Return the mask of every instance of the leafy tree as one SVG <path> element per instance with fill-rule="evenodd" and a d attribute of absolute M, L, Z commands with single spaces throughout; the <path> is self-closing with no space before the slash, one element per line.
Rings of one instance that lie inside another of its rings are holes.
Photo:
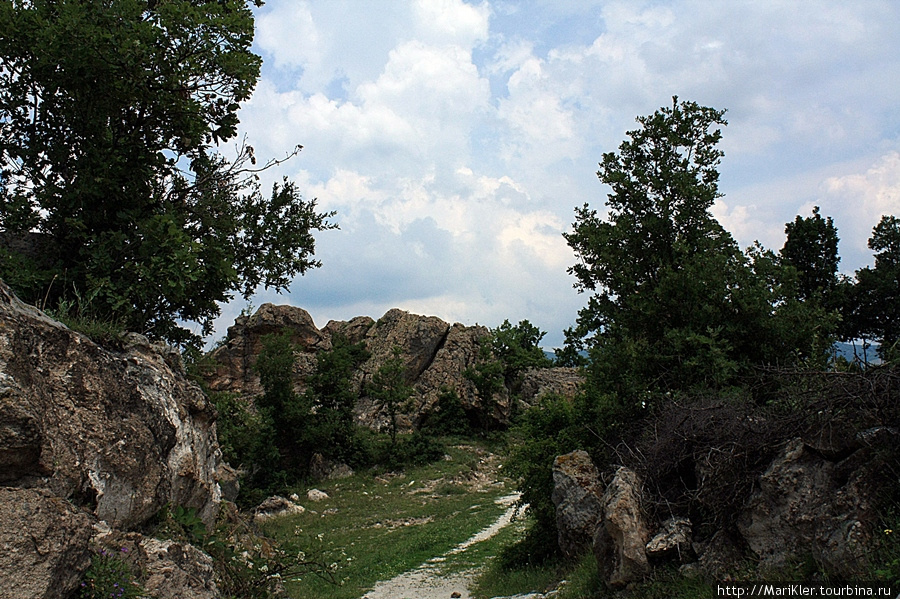
<path fill-rule="evenodd" d="M 251 52 L 253 18 L 247 0 L 192 0 L 89 2 L 81 0 L 1 0 L 0 9 L 0 276 L 8 279 L 23 298 L 51 309 L 67 298 L 90 298 L 92 314 L 122 322 L 126 327 L 178 342 L 195 339 L 178 321 L 195 321 L 207 335 L 221 303 L 239 292 L 247 298 L 260 285 L 284 290 L 295 276 L 320 265 L 314 258 L 313 231 L 334 228 L 313 201 L 303 201 L 294 183 L 285 179 L 264 197 L 256 173 L 278 161 L 257 166 L 252 146 L 241 144 L 233 162 L 216 151 L 217 146 L 236 137 L 239 104 L 250 97 L 259 76 L 260 58 Z"/>
<path fill-rule="evenodd" d="M 586 349 L 590 355 L 589 375 L 600 393 L 611 393 L 643 406 L 647 401 L 644 393 L 700 387 L 721 388 L 751 364 L 789 364 L 823 353 L 817 349 L 829 332 L 806 326 L 791 330 L 792 324 L 814 322 L 819 313 L 797 301 L 799 282 L 778 265 L 773 254 L 758 249 L 746 256 L 709 211 L 719 194 L 717 168 L 723 154 L 718 148 L 725 112 L 674 99 L 671 107 L 637 119 L 641 128 L 628 132 L 617 153 L 604 153 L 598 177 L 612 188 L 607 200 L 608 212 L 605 219 L 587 205 L 577 210 L 573 231 L 564 235 L 580 261 L 570 269 L 580 291 L 591 292 L 587 306 L 580 311 L 575 327 L 566 332 L 569 356 Z"/>
<path fill-rule="evenodd" d="M 812 216 L 804 218 L 798 215 L 793 222 L 787 223 L 785 227 L 786 241 L 780 253 L 783 262 L 797 269 L 799 276 L 799 293 L 801 299 L 809 299 L 817 295 L 825 294 L 834 288 L 838 281 L 837 274 L 839 261 L 838 248 L 839 238 L 831 217 L 823 218 L 817 205 L 813 210 Z"/>
<path fill-rule="evenodd" d="M 858 270 L 856 274 L 857 282 L 848 298 L 847 318 L 851 319 L 853 336 L 877 340 L 881 345 L 879 350 L 882 357 L 890 357 L 900 339 L 900 219 L 894 216 L 883 216 L 878 224 L 874 227 L 872 236 L 868 242 L 869 248 L 876 252 L 874 267 L 868 267 Z"/>
<path fill-rule="evenodd" d="M 264 392 L 257 400 L 257 407 L 264 421 L 272 422 L 273 440 L 279 459 L 279 469 L 282 473 L 297 476 L 304 474 L 311 454 L 305 442 L 307 435 L 311 405 L 305 396 L 300 395 L 294 390 L 293 379 L 294 354 L 295 346 L 287 332 L 280 334 L 272 334 L 262 337 L 262 348 L 255 364 Z"/>
<path fill-rule="evenodd" d="M 312 406 L 314 414 L 311 418 L 309 441 L 312 448 L 330 458 L 353 462 L 357 462 L 361 459 L 354 421 L 354 410 L 358 397 L 358 393 L 353 383 L 353 375 L 356 369 L 371 356 L 363 343 L 352 343 L 343 335 L 333 335 L 332 350 L 316 353 L 316 371 L 307 378 L 306 401 Z"/>
<path fill-rule="evenodd" d="M 374 375 L 367 389 L 368 395 L 373 398 L 380 408 L 386 411 L 389 419 L 389 433 L 392 447 L 396 447 L 398 428 L 398 416 L 413 393 L 413 389 L 406 380 L 406 370 L 402 357 L 402 350 L 398 347 L 394 347 L 391 358 L 385 361 Z"/>

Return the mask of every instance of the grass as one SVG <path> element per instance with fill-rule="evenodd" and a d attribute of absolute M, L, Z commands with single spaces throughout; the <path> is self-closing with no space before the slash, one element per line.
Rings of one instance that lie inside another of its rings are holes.
<path fill-rule="evenodd" d="M 336 586 L 312 575 L 288 581 L 286 587 L 291 596 L 330 599 L 356 599 L 378 582 L 416 568 L 430 558 L 441 556 L 494 522 L 507 508 L 494 500 L 511 492 L 506 483 L 473 485 L 486 465 L 479 462 L 487 456 L 482 449 L 469 445 L 456 445 L 447 448 L 450 459 L 426 466 L 412 468 L 403 473 L 389 473 L 378 476 L 373 472 L 363 472 L 346 479 L 326 482 L 316 487 L 330 495 L 328 499 L 316 503 L 302 502 L 308 508 L 304 514 L 275 520 L 265 525 L 265 532 L 274 538 L 283 548 L 299 552 L 330 565 L 340 583 Z M 451 556 L 440 567 L 441 573 L 466 569 L 478 563 L 471 556 L 478 554 L 485 558 L 482 545 L 492 541 L 484 541 L 459 554 Z M 307 489 L 297 488 L 298 494 L 304 497 Z"/>

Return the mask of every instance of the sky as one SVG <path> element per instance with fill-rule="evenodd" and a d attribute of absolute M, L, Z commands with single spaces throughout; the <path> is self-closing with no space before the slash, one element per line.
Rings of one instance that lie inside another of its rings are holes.
<path fill-rule="evenodd" d="M 240 108 L 241 130 L 260 158 L 281 158 L 299 143 L 304 148 L 298 156 L 265 174 L 267 184 L 286 175 L 322 210 L 335 211 L 340 229 L 316 234 L 316 255 L 324 265 L 296 279 L 286 294 L 260 291 L 251 302 L 290 304 L 309 310 L 317 326 L 362 315 L 378 318 L 393 307 L 468 325 L 528 321 L 545 331 L 544 346 L 559 347 L 587 297 L 576 292 L 567 269 L 577 261 L 561 234 L 572 229 L 575 207 L 588 203 L 603 215 L 608 191 L 595 175 L 604 152 L 616 151 L 639 115 L 649 115 L 677 97 L 727 111 L 721 147 L 720 198 L 711 211 L 744 248 L 757 241 L 775 251 L 784 245 L 784 224 L 820 205 L 822 214 L 833 217 L 840 236 L 841 271 L 850 274 L 873 261 L 866 242 L 882 214 L 900 214 L 900 4 L 894 0 L 672 0 L 668 1 L 612 0 L 269 0 L 256 13 L 255 50 L 264 60 L 255 95 Z M 219 338 L 247 302 L 235 301 L 225 307 L 215 326 Z"/>

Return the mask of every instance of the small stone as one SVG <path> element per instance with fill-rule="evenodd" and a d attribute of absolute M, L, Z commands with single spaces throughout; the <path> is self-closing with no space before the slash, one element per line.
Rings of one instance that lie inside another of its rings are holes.
<path fill-rule="evenodd" d="M 329 498 L 329 496 L 324 492 L 320 490 L 316 489 L 310 489 L 307 494 L 307 499 L 316 502 L 321 501 Z"/>
<path fill-rule="evenodd" d="M 457 591 L 453 591 L 455 592 L 451 593 L 451 599 L 457 599 L 461 597 L 461 593 Z"/>

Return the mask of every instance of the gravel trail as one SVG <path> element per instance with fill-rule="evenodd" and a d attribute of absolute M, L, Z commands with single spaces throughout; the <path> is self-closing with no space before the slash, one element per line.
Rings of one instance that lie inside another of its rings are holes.
<path fill-rule="evenodd" d="M 431 559 L 414 570 L 402 574 L 390 580 L 378 582 L 373 589 L 364 595 L 362 599 L 450 599 L 455 596 L 464 599 L 470 599 L 468 587 L 478 570 L 458 572 L 447 576 L 438 575 L 439 565 L 448 557 L 462 553 L 475 544 L 490 538 L 509 525 L 517 509 L 515 505 L 520 495 L 516 493 L 495 500 L 499 504 L 509 506 L 507 510 L 491 525 L 480 531 L 442 556 Z"/>

